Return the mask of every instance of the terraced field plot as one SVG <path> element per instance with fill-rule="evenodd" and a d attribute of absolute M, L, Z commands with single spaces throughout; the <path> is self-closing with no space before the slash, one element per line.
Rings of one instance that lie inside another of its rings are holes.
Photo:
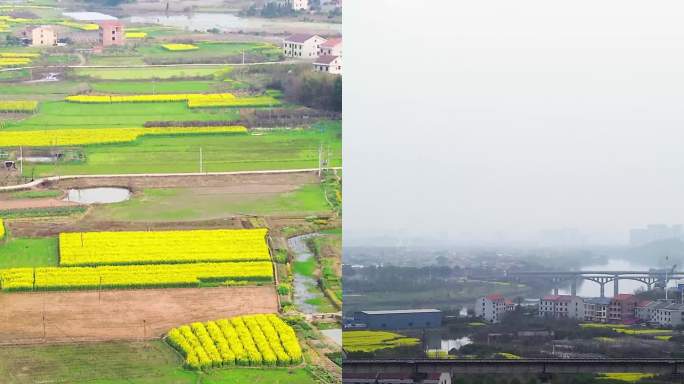
<path fill-rule="evenodd" d="M 62 233 L 59 238 L 60 250 L 60 265 L 65 266 L 146 264 L 202 262 L 270 261 L 269 249 L 266 243 L 267 229 L 244 229 L 240 230 L 202 230 L 180 231 L 130 232 L 96 232 Z"/>
<path fill-rule="evenodd" d="M 180 139 L 171 136 L 167 137 L 143 136 L 134 142 L 118 144 L 103 144 L 83 147 L 85 162 L 75 162 L 51 164 L 33 164 L 24 167 L 25 175 L 42 176 L 72 174 L 151 173 L 186 172 L 199 172 L 199 153 L 201 147 L 203 154 L 203 171 L 208 172 L 295 169 L 317 168 L 319 151 L 321 143 L 330 149 L 329 166 L 341 166 L 341 122 L 330 122 L 319 124 L 308 130 L 264 132 L 258 135 L 216 135 L 184 136 Z"/>
<path fill-rule="evenodd" d="M 6 123 L 6 130 L 36 130 L 84 128 L 143 127 L 147 121 L 204 121 L 211 120 L 230 121 L 239 119 L 237 111 L 228 109 L 191 109 L 187 107 L 187 102 L 145 103 L 94 104 L 70 103 L 63 101 L 49 101 L 41 104 L 37 113 L 25 119 Z"/>
<path fill-rule="evenodd" d="M 215 66 L 198 66 L 176 67 L 170 68 L 166 67 L 130 68 L 81 68 L 73 69 L 73 74 L 77 76 L 103 80 L 117 80 L 174 79 L 210 78 L 219 71 L 231 68 L 224 65 L 217 65 Z"/>
<path fill-rule="evenodd" d="M 100 340 L 133 340 L 158 338 L 167 333 L 169 329 L 188 323 L 249 314 L 272 313 L 278 311 L 277 296 L 272 286 L 255 287 L 180 288 L 170 289 L 118 290 L 59 292 L 42 292 L 38 294 L 0 294 L 0 305 L 3 309 L 0 325 L 0 340 L 4 343 L 17 343 L 24 344 L 48 342 L 72 342 Z M 43 329 L 43 314 L 46 320 L 45 335 Z"/>
<path fill-rule="evenodd" d="M 203 369 L 239 365 L 262 366 L 288 365 L 301 363 L 303 359 L 301 347 L 293 329 L 277 316 L 273 314 L 245 316 L 202 323 L 197 322 L 170 330 L 168 336 L 168 342 L 182 353 L 186 360 L 186 366 L 192 369 Z"/>
<path fill-rule="evenodd" d="M 123 288 L 187 287 L 199 287 L 203 282 L 218 285 L 252 284 L 260 282 L 270 282 L 273 278 L 273 268 L 271 262 L 217 262 L 215 263 L 190 263 L 79 267 L 15 268 L 0 270 L 3 291 L 27 291 Z"/>

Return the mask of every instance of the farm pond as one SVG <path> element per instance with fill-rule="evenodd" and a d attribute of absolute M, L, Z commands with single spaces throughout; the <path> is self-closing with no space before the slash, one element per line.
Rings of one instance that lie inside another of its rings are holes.
<path fill-rule="evenodd" d="M 68 189 L 67 194 L 63 201 L 69 201 L 84 204 L 95 204 L 116 203 L 129 200 L 131 196 L 131 192 L 128 188 L 110 187 L 99 187 L 95 188 L 75 189 Z"/>

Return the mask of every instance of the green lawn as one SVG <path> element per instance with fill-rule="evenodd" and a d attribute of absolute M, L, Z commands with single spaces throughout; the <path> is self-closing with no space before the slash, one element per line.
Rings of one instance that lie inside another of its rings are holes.
<path fill-rule="evenodd" d="M 318 166 L 318 154 L 320 142 L 327 143 L 332 153 L 331 166 L 341 166 L 341 151 L 340 122 L 330 122 L 307 130 L 289 131 L 274 131 L 257 135 L 189 135 L 180 137 L 145 136 L 131 143 L 94 145 L 84 147 L 86 161 L 81 163 L 38 164 L 24 167 L 24 174 L 31 175 L 35 168 L 35 176 L 86 174 L 133 173 L 199 172 L 199 152 L 202 147 L 203 159 L 203 170 L 207 172 L 314 168 Z M 326 127 L 322 132 L 316 127 Z"/>
<path fill-rule="evenodd" d="M 187 107 L 186 102 L 90 104 L 73 103 L 62 101 L 48 101 L 40 104 L 38 113 L 23 120 L 6 123 L 7 130 L 35 130 L 69 128 L 99 128 L 122 127 L 142 127 L 148 121 L 171 120 L 175 121 L 210 120 L 236 120 L 238 116 L 238 111 L 227 109 L 191 109 Z"/>
<path fill-rule="evenodd" d="M 170 79 L 174 78 L 181 79 L 185 78 L 212 77 L 215 73 L 230 67 L 223 65 L 217 65 L 215 66 L 193 66 L 168 68 L 164 67 L 130 68 L 77 68 L 73 70 L 73 75 L 89 77 L 96 79 L 107 80 L 132 80 L 155 79 Z"/>
<path fill-rule="evenodd" d="M 204 373 L 185 370 L 181 368 L 181 360 L 175 352 L 161 341 L 149 341 L 147 342 L 122 342 L 88 343 L 68 345 L 48 345 L 0 347 L 0 376 L 5 384 L 51 383 L 87 384 L 226 384 L 249 383 L 298 384 L 316 384 L 314 380 L 306 370 L 301 368 L 286 369 L 282 368 L 241 368 L 219 369 Z"/>
<path fill-rule="evenodd" d="M 210 188 L 206 190 L 199 188 L 157 189 L 147 189 L 141 194 L 126 202 L 95 207 L 91 216 L 103 220 L 144 221 L 162 221 L 203 220 L 227 217 L 237 214 L 259 214 L 263 215 L 288 213 L 311 214 L 329 211 L 329 207 L 324 199 L 323 192 L 319 184 L 303 186 L 294 192 L 278 194 L 237 194 L 232 190 L 222 191 L 216 188 Z"/>
<path fill-rule="evenodd" d="M 0 244 L 0 268 L 30 267 L 49 266 L 58 266 L 58 240 L 55 236 L 46 238 L 11 238 L 3 244 Z"/>
<path fill-rule="evenodd" d="M 153 82 L 127 81 L 95 82 L 91 83 L 92 90 L 103 93 L 124 94 L 139 94 L 162 93 L 193 93 L 212 92 L 216 83 L 209 81 L 184 81 L 165 81 Z"/>

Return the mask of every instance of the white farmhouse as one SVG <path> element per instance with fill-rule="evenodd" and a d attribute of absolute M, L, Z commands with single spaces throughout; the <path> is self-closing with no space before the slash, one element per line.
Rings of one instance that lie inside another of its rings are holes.
<path fill-rule="evenodd" d="M 657 308 L 654 311 L 654 315 L 651 320 L 661 326 L 672 327 L 676 327 L 681 324 L 684 324 L 684 304 L 673 303 L 668 305 Z"/>
<path fill-rule="evenodd" d="M 507 300 L 500 294 L 492 294 L 478 299 L 477 300 L 475 306 L 475 315 L 491 323 L 495 323 L 500 322 L 506 312 L 514 311 L 515 306 L 511 300 Z"/>
<path fill-rule="evenodd" d="M 284 39 L 283 44 L 283 54 L 287 57 L 314 59 L 318 57 L 321 44 L 327 41 L 326 39 L 318 35 L 306 34 L 294 34 Z"/>
<path fill-rule="evenodd" d="M 326 41 L 320 45 L 319 56 L 342 56 L 342 38 L 331 38 Z"/>
<path fill-rule="evenodd" d="M 540 299 L 539 312 L 539 317 L 566 318 L 572 318 L 581 320 L 585 318 L 585 309 L 584 300 L 578 296 L 562 295 L 547 295 Z"/>
<path fill-rule="evenodd" d="M 313 66 L 315 71 L 328 73 L 335 74 L 342 74 L 342 57 L 338 56 L 320 56 L 314 61 Z"/>

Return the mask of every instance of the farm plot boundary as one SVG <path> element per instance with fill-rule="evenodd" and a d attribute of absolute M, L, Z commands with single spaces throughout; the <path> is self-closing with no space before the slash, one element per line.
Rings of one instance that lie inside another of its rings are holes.
<path fill-rule="evenodd" d="M 166 289 L 22 293 L 0 294 L 0 309 L 0 345 L 6 345 L 64 342 L 77 342 L 123 340 L 138 340 L 159 338 L 170 329 L 188 323 L 242 315 L 278 312 L 277 294 L 272 286 L 255 287 L 182 288 Z"/>

